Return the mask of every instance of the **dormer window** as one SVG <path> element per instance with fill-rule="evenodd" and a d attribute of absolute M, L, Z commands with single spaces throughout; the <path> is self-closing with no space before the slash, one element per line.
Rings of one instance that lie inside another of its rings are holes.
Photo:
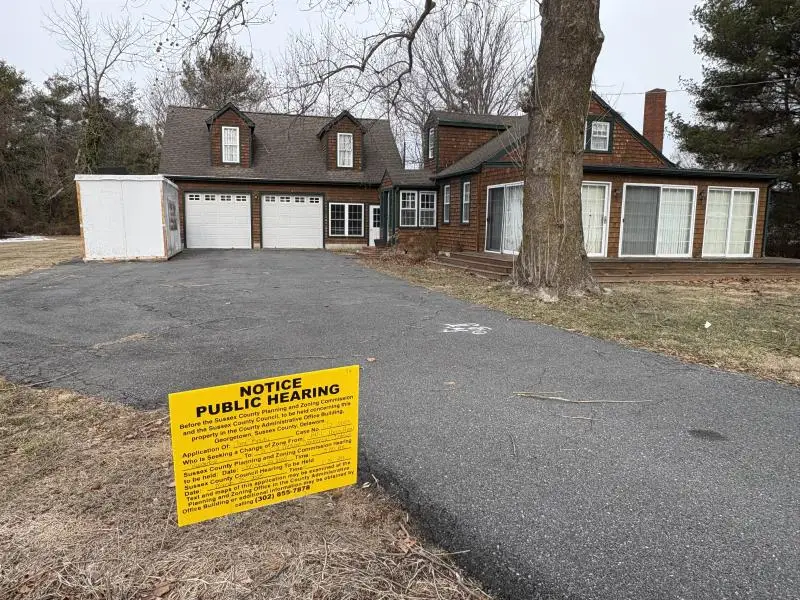
<path fill-rule="evenodd" d="M 435 158 L 434 157 L 435 133 L 435 129 L 430 127 L 428 134 L 428 150 L 427 154 L 429 159 Z"/>
<path fill-rule="evenodd" d="M 596 152 L 610 152 L 611 127 L 611 122 L 604 120 L 592 120 L 587 123 L 586 150 Z"/>
<path fill-rule="evenodd" d="M 353 133 L 337 133 L 337 167 L 353 168 Z"/>
<path fill-rule="evenodd" d="M 239 131 L 239 127 L 228 127 L 222 126 L 222 163 L 240 163 Z"/>

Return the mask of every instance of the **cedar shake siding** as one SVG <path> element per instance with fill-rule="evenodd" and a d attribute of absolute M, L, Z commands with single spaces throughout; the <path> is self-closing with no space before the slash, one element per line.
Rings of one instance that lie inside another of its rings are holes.
<path fill-rule="evenodd" d="M 613 125 L 611 140 L 612 148 L 611 152 L 596 152 L 588 150 L 584 152 L 584 164 L 621 165 L 647 167 L 664 167 L 673 166 L 664 158 L 656 154 L 642 142 L 641 138 L 637 137 L 623 122 L 620 116 L 610 112 L 593 99 L 590 105 L 588 123 L 597 118 L 610 121 Z"/>
<path fill-rule="evenodd" d="M 364 133 L 361 127 L 348 118 L 344 118 L 340 120 L 323 135 L 322 142 L 326 149 L 327 165 L 327 170 L 357 171 L 361 171 L 364 166 L 363 146 L 364 138 Z M 353 167 L 339 167 L 337 163 L 338 153 L 338 133 L 348 133 L 353 135 Z"/>
<path fill-rule="evenodd" d="M 221 115 L 215 118 L 209 129 L 210 147 L 210 157 L 212 165 L 218 167 L 236 167 L 249 168 L 252 164 L 251 156 L 252 150 L 252 140 L 250 128 L 242 118 L 232 110 L 228 110 Z M 224 163 L 222 159 L 222 127 L 236 127 L 239 131 L 239 163 Z"/>
<path fill-rule="evenodd" d="M 185 198 L 187 193 L 198 192 L 207 192 L 237 194 L 249 194 L 251 198 L 251 236 L 253 248 L 262 247 L 261 211 L 262 207 L 262 196 L 266 194 L 281 195 L 315 195 L 323 197 L 323 235 L 324 245 L 337 244 L 368 245 L 369 205 L 380 205 L 377 187 L 324 186 L 312 185 L 295 185 L 263 183 L 250 183 L 191 181 L 177 181 L 181 203 L 180 226 L 181 238 L 184 244 L 186 239 L 185 208 Z M 351 236 L 329 236 L 328 220 L 329 210 L 327 205 L 331 202 L 364 204 L 363 235 L 359 237 Z"/>
<path fill-rule="evenodd" d="M 762 180 L 733 180 L 722 178 L 687 178 L 650 176 L 612 175 L 592 173 L 586 173 L 583 180 L 587 182 L 591 181 L 611 183 L 610 210 L 608 228 L 608 258 L 619 257 L 620 239 L 622 220 L 622 208 L 624 184 L 640 184 L 689 186 L 697 188 L 695 209 L 694 233 L 691 258 L 702 258 L 703 236 L 705 224 L 705 210 L 709 187 L 742 188 L 758 189 L 753 254 L 754 259 L 763 255 L 763 236 L 767 205 L 768 184 Z"/>
<path fill-rule="evenodd" d="M 749 188 L 758 190 L 753 257 L 760 257 L 763 252 L 763 236 L 767 205 L 768 182 L 762 179 L 727 178 L 723 175 L 712 177 L 692 177 L 690 170 L 685 177 L 675 176 L 672 169 L 670 175 L 620 174 L 584 172 L 583 182 L 611 183 L 608 231 L 607 258 L 617 258 L 619 254 L 623 192 L 625 184 L 696 186 L 694 231 L 692 243 L 692 258 L 702 258 L 703 234 L 705 223 L 705 210 L 709 187 Z M 441 251 L 483 251 L 485 247 L 487 187 L 523 181 L 523 172 L 520 168 L 508 167 L 484 166 L 479 174 L 472 176 L 472 194 L 470 223 L 462 225 L 460 219 L 461 178 L 441 179 L 440 195 L 441 199 L 443 186 L 449 183 L 451 187 L 451 217 L 449 226 L 440 221 L 438 246 Z M 441 219 L 442 208 L 438 212 Z"/>
<path fill-rule="evenodd" d="M 432 111 L 423 129 L 422 136 L 423 148 L 423 168 L 432 172 L 440 171 L 454 164 L 519 122 L 523 117 L 496 115 L 478 115 L 440 111 Z M 429 131 L 434 129 L 434 141 L 433 156 L 429 158 Z"/>
<path fill-rule="evenodd" d="M 442 250 L 461 251 L 482 248 L 480 241 L 480 229 L 485 226 L 485 212 L 481 213 L 478 207 L 478 200 L 479 192 L 478 187 L 480 179 L 480 175 L 472 175 L 440 181 L 438 197 L 440 205 L 437 207 L 439 227 L 439 245 Z M 469 223 L 462 223 L 462 194 L 464 182 L 470 182 Z M 450 185 L 451 195 L 449 224 L 444 222 L 444 189 L 445 185 Z"/>
<path fill-rule="evenodd" d="M 498 135 L 500 131 L 493 129 L 477 129 L 439 125 L 438 130 L 437 143 L 435 149 L 434 161 L 436 171 L 444 169 L 483 145 Z M 425 164 L 426 168 L 432 168 Z"/>

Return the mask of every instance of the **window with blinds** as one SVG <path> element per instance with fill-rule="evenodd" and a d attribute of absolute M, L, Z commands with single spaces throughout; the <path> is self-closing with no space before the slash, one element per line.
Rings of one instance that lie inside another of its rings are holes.
<path fill-rule="evenodd" d="M 749 257 L 753 256 L 754 234 L 758 191 L 754 189 L 714 188 L 709 187 L 707 196 L 702 255 L 710 257 Z"/>
<path fill-rule="evenodd" d="M 645 185 L 626 185 L 625 189 L 620 256 L 642 256 L 691 257 L 696 190 L 690 187 Z"/>

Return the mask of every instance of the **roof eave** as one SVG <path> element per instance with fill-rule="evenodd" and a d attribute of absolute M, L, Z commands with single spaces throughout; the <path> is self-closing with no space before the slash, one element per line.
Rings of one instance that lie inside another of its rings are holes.
<path fill-rule="evenodd" d="M 584 172 L 595 173 L 611 173 L 645 175 L 663 176 L 670 177 L 701 178 L 707 179 L 718 178 L 740 179 L 745 180 L 776 181 L 781 178 L 776 174 L 734 171 L 722 171 L 699 169 L 689 169 L 677 167 L 643 167 L 619 165 L 599 165 L 585 164 L 583 168 Z"/>
<path fill-rule="evenodd" d="M 173 180 L 184 181 L 197 180 L 204 181 L 230 183 L 242 182 L 263 184 L 286 185 L 355 186 L 376 187 L 380 186 L 381 181 L 343 181 L 327 180 L 305 179 L 280 179 L 261 177 L 233 177 L 229 176 L 207 175 L 173 174 L 163 173 L 162 176 Z"/>
<path fill-rule="evenodd" d="M 234 112 L 249 126 L 250 130 L 255 128 L 255 123 L 242 111 L 232 102 L 228 102 L 206 119 L 206 123 L 207 127 L 210 127 L 216 119 L 229 110 Z"/>

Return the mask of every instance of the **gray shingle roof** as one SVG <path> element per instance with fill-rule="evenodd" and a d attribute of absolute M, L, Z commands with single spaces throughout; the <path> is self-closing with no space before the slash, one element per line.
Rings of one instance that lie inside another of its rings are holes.
<path fill-rule="evenodd" d="M 209 136 L 206 119 L 214 114 L 213 110 L 170 106 L 166 122 L 159 173 L 172 176 L 328 183 L 348 183 L 378 186 L 387 168 L 402 169 L 402 163 L 388 120 L 359 119 L 365 130 L 364 141 L 364 167 L 362 171 L 327 170 L 324 144 L 317 137 L 317 133 L 330 121 L 332 117 L 306 116 L 249 112 L 243 113 L 254 122 L 253 168 L 230 166 L 211 166 Z"/>
<path fill-rule="evenodd" d="M 519 121 L 527 118 L 523 116 L 495 115 L 485 114 L 473 114 L 457 112 L 443 111 L 433 110 L 429 115 L 429 121 L 434 120 L 440 123 L 445 124 L 450 123 L 481 125 L 487 126 L 508 127 L 515 125 Z"/>
<path fill-rule="evenodd" d="M 389 168 L 388 172 L 394 186 L 401 187 L 435 187 L 435 183 L 433 180 L 433 175 L 431 171 L 426 169 L 393 169 Z"/>

